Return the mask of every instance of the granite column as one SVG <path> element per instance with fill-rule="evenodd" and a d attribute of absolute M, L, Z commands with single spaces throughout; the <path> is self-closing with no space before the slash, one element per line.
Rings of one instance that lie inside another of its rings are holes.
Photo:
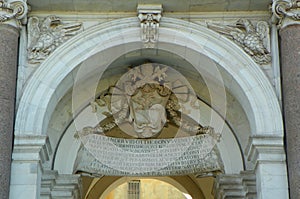
<path fill-rule="evenodd" d="M 15 107 L 15 97 L 16 85 L 17 71 L 18 49 L 19 27 L 20 22 L 19 20 L 25 16 L 23 11 L 27 11 L 26 3 L 22 1 L 17 1 L 10 3 L 6 1 L 0 1 L 0 199 L 5 199 L 9 198 L 9 193 L 11 170 L 11 160 L 13 140 Z"/>
<path fill-rule="evenodd" d="M 273 2 L 273 13 L 278 19 L 278 24 L 280 39 L 280 51 L 282 82 L 282 88 L 283 110 L 285 129 L 286 149 L 288 172 L 290 196 L 291 199 L 300 199 L 300 9 L 296 0 L 282 1 L 284 0 L 278 0 Z"/>
<path fill-rule="evenodd" d="M 15 96 L 17 64 L 18 56 L 18 41 L 19 31 L 15 27 L 8 25 L 4 24 L 0 26 L 0 125 L 0 185 L 0 199 L 8 198 L 9 194 L 10 177 L 11 157 L 13 141 L 14 113 L 15 111 Z"/>
<path fill-rule="evenodd" d="M 280 30 L 281 42 L 281 60 L 282 80 L 283 102 L 284 114 L 286 137 L 286 148 L 288 164 L 290 194 L 291 198 L 300 198 L 300 25 L 290 25 Z"/>

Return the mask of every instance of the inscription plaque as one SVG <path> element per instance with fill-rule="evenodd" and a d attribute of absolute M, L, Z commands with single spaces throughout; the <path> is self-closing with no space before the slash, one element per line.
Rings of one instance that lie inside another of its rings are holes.
<path fill-rule="evenodd" d="M 222 166 L 215 147 L 215 139 L 207 134 L 202 134 L 194 136 L 168 139 L 126 139 L 109 137 L 95 134 L 91 134 L 83 138 L 84 146 L 83 144 L 79 152 L 75 167 L 77 171 L 85 172 L 97 175 L 122 176 L 161 176 L 184 175 L 194 173 L 209 173 L 222 171 Z"/>

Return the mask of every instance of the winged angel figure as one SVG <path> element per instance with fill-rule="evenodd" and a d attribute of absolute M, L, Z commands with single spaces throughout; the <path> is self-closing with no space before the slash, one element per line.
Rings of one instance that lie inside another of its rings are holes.
<path fill-rule="evenodd" d="M 268 46 L 265 42 L 268 37 L 269 31 L 267 23 L 262 21 L 258 22 L 255 27 L 248 19 L 239 19 L 234 26 L 228 25 L 224 25 L 209 23 L 208 22 L 207 27 L 217 32 L 222 34 L 231 39 L 240 46 L 244 49 L 244 51 L 252 57 L 256 63 L 261 64 L 268 64 L 271 60 L 271 56 L 269 51 Z"/>
<path fill-rule="evenodd" d="M 75 35 L 81 30 L 82 24 L 80 23 L 71 23 L 63 24 L 60 18 L 52 15 L 47 17 L 40 23 L 39 18 L 35 17 L 31 17 L 28 22 L 28 58 L 31 63 L 38 63 L 45 59 L 48 56 L 60 45 L 71 37 Z"/>

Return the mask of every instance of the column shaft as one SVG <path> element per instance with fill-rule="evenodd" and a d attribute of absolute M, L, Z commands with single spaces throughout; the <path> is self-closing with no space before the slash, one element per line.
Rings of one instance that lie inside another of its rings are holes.
<path fill-rule="evenodd" d="M 0 199 L 5 199 L 9 198 L 9 192 L 11 169 L 11 159 L 13 140 L 14 121 L 15 109 L 15 99 L 16 77 L 17 68 L 18 52 L 18 43 L 19 31 L 14 27 L 10 25 L 0 24 Z"/>
<path fill-rule="evenodd" d="M 286 138 L 286 146 L 288 165 L 290 196 L 292 199 L 296 199 L 300 198 L 300 25 L 295 24 L 284 27 L 280 32 L 281 40 L 281 60 L 282 80 L 283 102 Z"/>

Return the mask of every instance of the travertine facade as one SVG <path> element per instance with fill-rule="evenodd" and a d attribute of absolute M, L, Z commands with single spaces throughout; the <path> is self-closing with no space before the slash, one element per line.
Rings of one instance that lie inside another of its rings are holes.
<path fill-rule="evenodd" d="M 232 1 L 228 0 L 189 1 L 145 2 L 137 0 L 128 2 L 114 1 L 76 1 L 0 0 L 0 167 L 0 199 L 35 198 L 79 198 L 96 199 L 103 198 L 118 185 L 133 179 L 144 178 L 154 178 L 171 184 L 194 199 L 211 198 L 244 198 L 275 199 L 299 198 L 299 127 L 299 58 L 300 4 L 298 0 L 274 0 L 271 6 L 267 0 Z M 109 143 L 113 143 L 114 149 L 105 147 Z M 161 143 L 173 142 L 177 144 L 170 146 Z M 174 154 L 179 156 L 172 161 Z"/>

